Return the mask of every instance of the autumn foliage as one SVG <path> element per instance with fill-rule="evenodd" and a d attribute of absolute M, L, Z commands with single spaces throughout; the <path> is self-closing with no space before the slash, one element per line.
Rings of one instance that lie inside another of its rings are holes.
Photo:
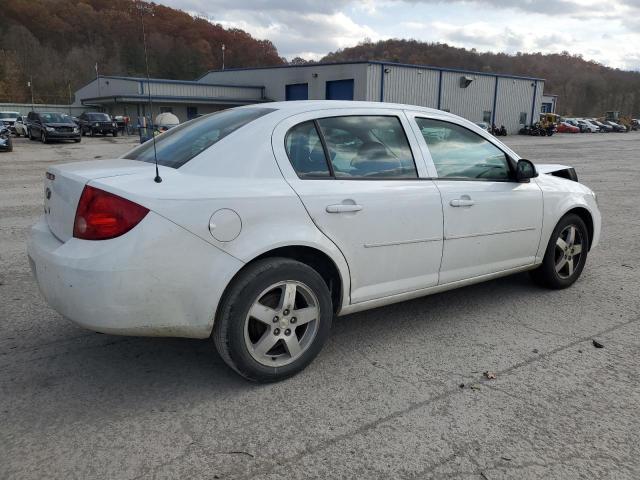
<path fill-rule="evenodd" d="M 148 8 L 144 18 L 147 34 L 151 75 L 155 77 L 193 80 L 209 70 L 222 67 L 222 45 L 226 45 L 225 62 L 226 67 L 276 65 L 284 62 L 271 42 L 267 40 L 258 40 L 240 29 L 227 29 L 206 19 L 193 17 L 187 13 L 164 6 L 130 0 L 5 0 L 0 4 L 0 101 L 30 102 L 30 92 L 26 83 L 33 76 L 35 102 L 54 103 L 68 103 L 70 93 L 96 76 L 95 66 L 97 62 L 100 74 L 138 76 L 145 75 L 144 54 L 139 4 Z"/>

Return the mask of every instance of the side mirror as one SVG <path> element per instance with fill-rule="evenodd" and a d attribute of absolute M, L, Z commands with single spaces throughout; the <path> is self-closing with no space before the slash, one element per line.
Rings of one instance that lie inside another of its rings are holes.
<path fill-rule="evenodd" d="M 537 177 L 538 174 L 533 163 L 530 161 L 525 159 L 521 159 L 517 162 L 516 169 L 516 181 L 524 183 L 529 182 L 530 179 Z"/>

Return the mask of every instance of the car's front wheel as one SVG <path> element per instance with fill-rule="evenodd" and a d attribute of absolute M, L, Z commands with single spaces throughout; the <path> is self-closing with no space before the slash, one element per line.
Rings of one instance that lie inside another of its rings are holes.
<path fill-rule="evenodd" d="M 542 264 L 536 269 L 531 272 L 532 278 L 540 285 L 553 289 L 560 289 L 569 287 L 579 278 L 586 263 L 589 241 L 589 232 L 582 218 L 575 214 L 568 214 L 561 219 L 556 226 L 550 238 Z"/>
<path fill-rule="evenodd" d="M 294 375 L 306 367 L 318 354 L 329 335 L 333 314 L 331 296 L 326 283 L 314 269 L 300 262 L 283 258 L 267 258 L 248 266 L 230 286 L 221 303 L 212 335 L 217 349 L 224 361 L 241 375 L 250 380 L 260 382 L 278 381 Z"/>

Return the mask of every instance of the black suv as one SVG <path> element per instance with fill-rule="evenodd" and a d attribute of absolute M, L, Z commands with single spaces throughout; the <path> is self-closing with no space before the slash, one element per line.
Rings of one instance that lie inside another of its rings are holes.
<path fill-rule="evenodd" d="M 28 114 L 27 118 L 29 137 L 32 140 L 40 139 L 44 144 L 52 140 L 74 140 L 76 143 L 81 141 L 80 130 L 69 115 L 57 112 L 32 112 Z"/>
<path fill-rule="evenodd" d="M 105 135 L 111 133 L 114 137 L 118 135 L 118 125 L 108 114 L 97 112 L 85 112 L 78 118 L 81 134 L 84 135 L 88 134 L 93 136 L 99 133 Z"/>

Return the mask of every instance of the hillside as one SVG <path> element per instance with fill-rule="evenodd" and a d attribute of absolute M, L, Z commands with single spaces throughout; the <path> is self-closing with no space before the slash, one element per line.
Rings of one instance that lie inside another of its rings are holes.
<path fill-rule="evenodd" d="M 256 66 L 280 64 L 284 62 L 271 42 L 267 40 L 257 40 L 240 29 L 227 29 L 203 19 L 194 18 L 187 13 L 164 6 L 130 0 L 7 0 L 2 3 L 0 18 L 0 101 L 31 101 L 27 81 L 33 76 L 35 102 L 68 103 L 69 93 L 96 76 L 94 64 L 98 63 L 100 75 L 144 75 L 145 71 L 140 14 L 135 4 L 140 3 L 152 8 L 153 13 L 145 15 L 151 75 L 157 77 L 193 80 L 208 70 L 222 66 L 221 45 L 226 44 L 225 63 L 226 67 Z"/>
<path fill-rule="evenodd" d="M 330 53 L 321 61 L 374 60 L 383 60 L 404 63 L 421 64 L 499 73 L 506 73 L 546 78 L 545 92 L 559 94 L 559 111 L 568 115 L 594 116 L 603 114 L 606 110 L 613 110 L 640 115 L 640 73 L 617 70 L 566 53 L 545 55 L 540 53 L 509 55 L 501 53 L 484 53 L 437 43 L 426 43 L 413 40 L 394 40 L 375 42 L 365 42 L 353 47 Z"/>

